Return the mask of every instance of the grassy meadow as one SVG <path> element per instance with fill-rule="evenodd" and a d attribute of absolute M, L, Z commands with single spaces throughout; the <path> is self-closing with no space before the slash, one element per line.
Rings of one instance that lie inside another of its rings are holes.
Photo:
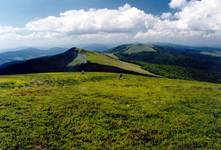
<path fill-rule="evenodd" d="M 217 149 L 221 149 L 221 84 L 216 84 L 201 82 L 147 77 L 132 75 L 124 75 L 123 79 L 119 79 L 119 74 L 109 73 L 50 73 L 46 74 L 0 76 L 0 149 L 107 149 Z"/>

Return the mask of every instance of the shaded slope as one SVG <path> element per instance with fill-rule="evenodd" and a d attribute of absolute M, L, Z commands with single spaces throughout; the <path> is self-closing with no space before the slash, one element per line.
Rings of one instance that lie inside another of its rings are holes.
<path fill-rule="evenodd" d="M 45 56 L 54 55 L 65 52 L 66 49 L 64 48 L 54 47 L 56 48 L 52 48 L 47 50 L 43 50 L 35 48 L 29 48 L 13 51 L 6 52 L 2 53 L 0 53 L 0 65 L 7 63 L 9 63 L 13 61 L 22 61 L 31 59 Z"/>
<path fill-rule="evenodd" d="M 211 51 L 210 55 L 204 55 L 208 50 L 204 49 L 180 46 L 155 45 L 137 44 L 130 44 L 126 45 L 122 45 L 112 49 L 108 50 L 109 55 L 113 55 L 124 61 L 136 63 L 143 66 L 143 68 L 148 70 L 155 74 L 168 77 L 175 78 L 186 79 L 190 79 L 214 82 L 221 82 L 221 57 L 218 57 L 218 50 L 214 51 Z"/>
<path fill-rule="evenodd" d="M 76 58 L 78 53 L 77 52 L 75 48 L 73 48 L 64 53 L 53 56 L 50 56 L 33 59 L 23 62 L 10 65 L 9 65 L 5 67 L 0 70 L 0 74 L 17 74 L 32 73 L 49 72 L 53 72 L 64 71 L 67 65 Z"/>

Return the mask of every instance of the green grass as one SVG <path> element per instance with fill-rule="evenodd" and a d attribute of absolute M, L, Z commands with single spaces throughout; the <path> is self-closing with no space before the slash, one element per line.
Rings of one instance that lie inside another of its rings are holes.
<path fill-rule="evenodd" d="M 221 83 L 221 82 L 220 78 L 221 74 L 220 72 L 196 69 L 192 68 L 176 66 L 175 65 L 171 65 L 155 64 L 138 61 L 134 61 L 134 63 L 140 65 L 145 70 L 147 70 L 156 75 L 158 75 L 162 77 L 165 77 L 173 79 L 178 79 L 191 80 L 204 81 L 216 83 Z"/>
<path fill-rule="evenodd" d="M 178 79 L 193 80 L 192 73 L 191 74 L 191 69 L 184 68 L 184 67 L 169 65 L 155 64 L 139 62 L 135 62 L 139 64 L 144 68 L 142 69 L 144 69 L 149 71 L 153 73 L 161 76 L 170 78 L 174 79 Z"/>
<path fill-rule="evenodd" d="M 155 75 L 151 73 L 146 70 L 143 69 L 138 65 L 132 63 L 124 62 L 107 55 L 95 52 L 87 51 L 88 52 L 83 52 L 83 54 L 85 54 L 87 58 L 87 62 L 88 60 L 89 62 L 103 65 L 111 66 L 120 68 L 125 70 L 137 72 L 142 74 L 153 75 Z"/>
<path fill-rule="evenodd" d="M 143 69 L 138 65 L 132 63 L 124 62 L 110 56 L 100 53 L 90 51 L 78 50 L 80 51 L 80 55 L 68 66 L 72 66 L 77 64 L 81 64 L 83 62 L 83 58 L 82 55 L 86 55 L 86 57 L 87 61 L 92 63 L 104 65 L 116 67 L 129 71 L 133 71 L 139 73 L 153 76 L 154 74 L 151 73 L 146 70 Z"/>
<path fill-rule="evenodd" d="M 156 50 L 152 48 L 154 47 L 150 45 L 140 44 L 135 44 L 137 45 L 129 46 L 128 46 L 127 50 L 123 53 L 130 54 L 144 52 L 156 52 Z"/>
<path fill-rule="evenodd" d="M 21 75 L 0 77 L 0 149 L 151 149 L 221 149 L 221 85 L 209 83 L 146 77 L 131 75 L 126 75 L 120 80 L 118 74 L 106 73 L 87 73 L 83 75 L 79 73 L 51 73 L 49 74 Z"/>

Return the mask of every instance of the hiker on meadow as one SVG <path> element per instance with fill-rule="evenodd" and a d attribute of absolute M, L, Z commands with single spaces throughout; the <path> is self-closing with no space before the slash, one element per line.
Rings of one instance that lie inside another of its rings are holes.
<path fill-rule="evenodd" d="M 119 77 L 119 79 L 123 79 L 123 74 L 121 73 Z"/>

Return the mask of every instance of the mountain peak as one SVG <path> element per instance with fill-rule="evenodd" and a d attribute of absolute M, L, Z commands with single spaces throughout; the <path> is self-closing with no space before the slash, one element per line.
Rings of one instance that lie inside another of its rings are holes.
<path fill-rule="evenodd" d="M 134 54 L 144 52 L 156 52 L 156 51 L 153 47 L 152 45 L 145 44 L 141 44 L 139 43 L 137 44 L 127 44 L 121 45 L 111 49 L 110 51 L 109 49 L 109 52 L 116 53 L 130 54 Z"/>

